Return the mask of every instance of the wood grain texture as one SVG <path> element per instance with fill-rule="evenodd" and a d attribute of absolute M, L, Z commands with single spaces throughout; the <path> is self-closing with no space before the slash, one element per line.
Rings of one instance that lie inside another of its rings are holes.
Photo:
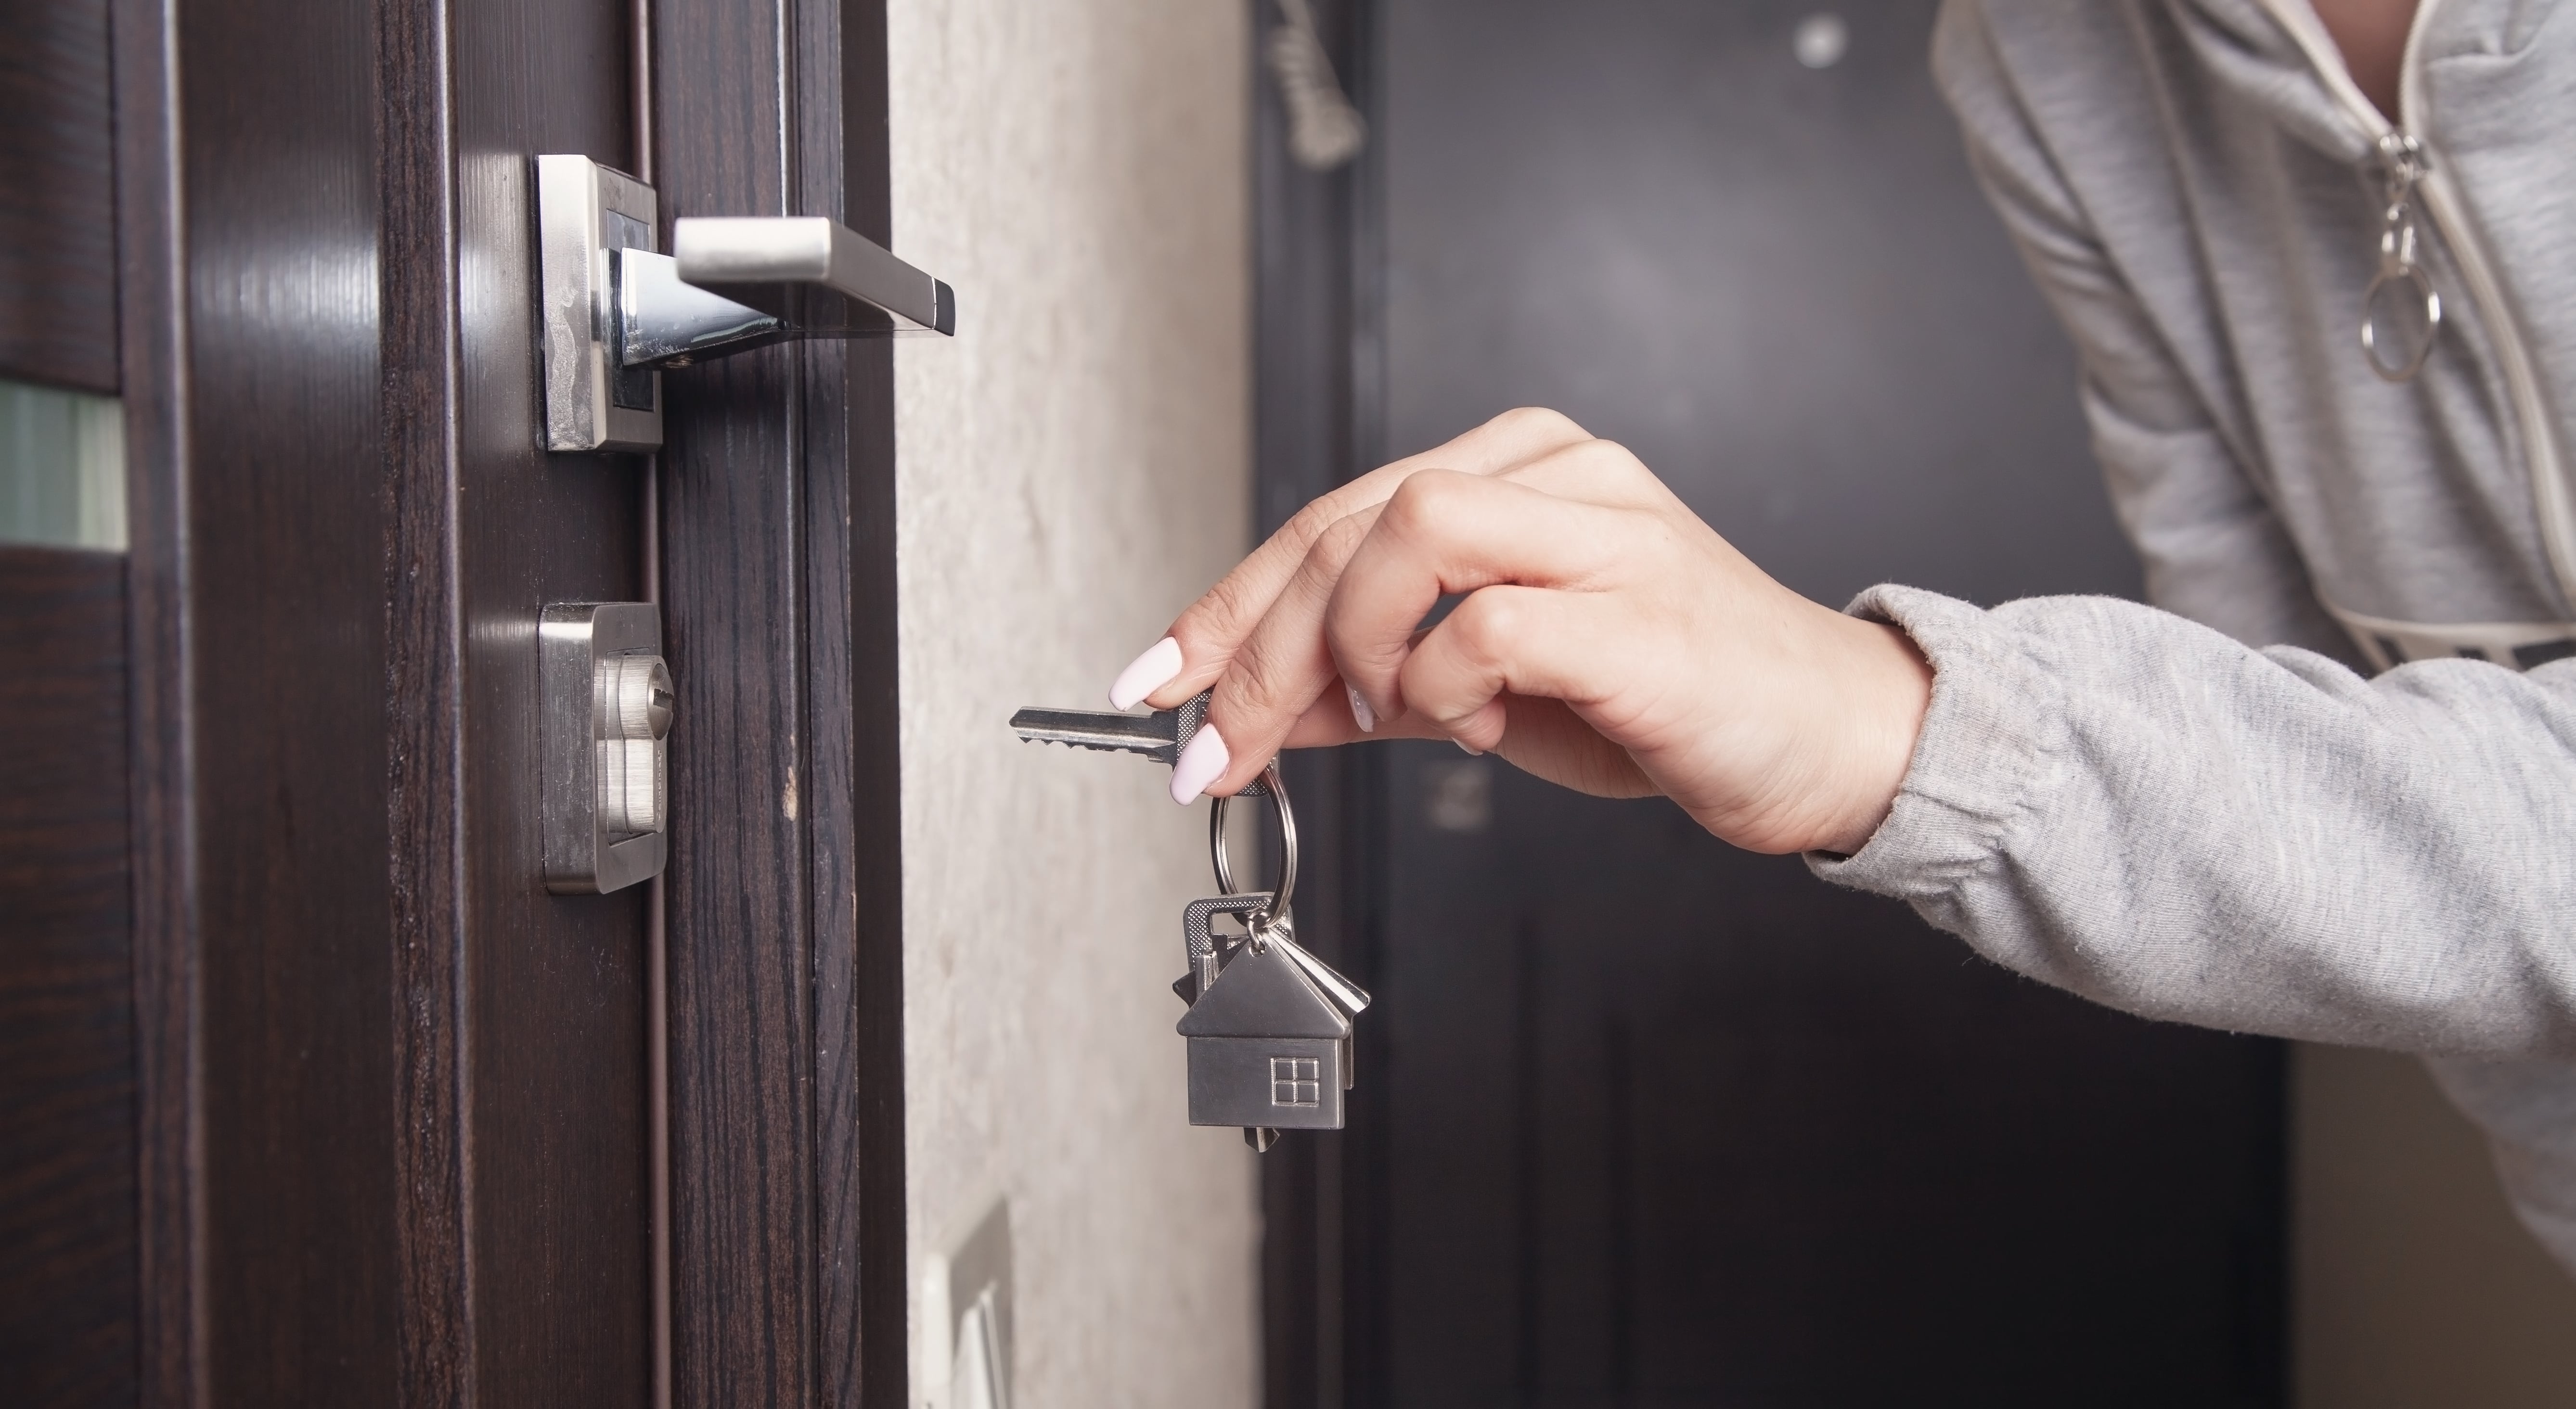
<path fill-rule="evenodd" d="M 455 248 L 449 11 L 443 0 L 390 0 L 378 12 L 380 123 L 382 432 L 389 506 L 385 608 L 388 749 L 387 799 L 395 1186 L 397 1402 L 409 1409 L 448 1409 L 474 1403 L 473 1269 L 467 1233 L 470 1171 L 463 1127 L 471 1083 L 463 1051 L 471 993 L 466 974 L 462 688 L 458 618 Z"/>
<path fill-rule="evenodd" d="M 620 0 L 469 0 L 452 5 L 460 378 L 457 395 L 458 625 L 463 678 L 467 1013 L 476 1401 L 481 1404 L 643 1404 L 648 1387 L 650 1347 L 645 1058 L 644 887 L 605 896 L 550 896 L 539 883 L 535 615 L 547 601 L 645 600 L 641 555 L 643 463 L 638 457 L 539 453 L 531 158 L 539 152 L 579 152 L 616 167 L 629 160 L 628 6 Z"/>
<path fill-rule="evenodd" d="M 0 376 L 112 395 L 119 385 L 109 0 L 20 0 L 0 7 Z"/>
<path fill-rule="evenodd" d="M 812 898 L 809 868 L 814 781 L 807 755 L 808 570 L 803 528 L 806 424 L 799 348 L 787 345 L 731 357 L 664 378 L 668 402 L 663 472 L 665 618 L 677 692 L 670 789 L 677 825 L 667 885 L 675 1404 L 811 1404 L 815 1387 Z M 780 8 L 745 0 L 662 8 L 654 38 L 659 121 L 656 166 L 665 222 L 691 214 L 789 215 L 804 193 L 789 184 L 798 153 L 784 147 L 794 94 L 782 90 Z"/>
<path fill-rule="evenodd" d="M 138 1321 L 135 1096 L 128 831 L 124 562 L 121 554 L 7 546 L 0 552 L 0 769 L 0 1356 L 12 1402 L 68 1409 L 134 1404 Z"/>
<path fill-rule="evenodd" d="M 129 422 L 135 445 L 137 834 L 142 933 L 135 984 L 143 1012 L 147 1403 L 172 1404 L 638 1402 L 646 1370 L 641 896 L 547 897 L 536 883 L 533 800 L 533 617 L 547 601 L 644 596 L 637 550 L 639 486 L 632 461 L 535 451 L 527 157 L 562 149 L 620 164 L 627 155 L 625 5 L 551 1 L 395 5 L 296 17 L 275 3 L 177 15 L 151 0 L 119 0 Z M 817 1241 L 814 1172 L 818 1086 L 838 1108 L 875 1112 L 893 1137 L 860 1164 L 892 1157 L 891 1246 L 900 1249 L 900 1098 L 854 1076 L 858 1056 L 898 1042 L 889 984 L 869 985 L 866 956 L 892 951 L 893 856 L 889 363 L 881 351 L 715 369 L 688 484 L 718 504 L 695 545 L 671 634 L 684 679 L 716 698 L 682 703 L 681 816 L 711 819 L 697 833 L 722 941 L 692 954 L 715 994 L 695 1048 L 718 1124 L 745 1137 L 701 1141 L 696 1226 L 713 1296 L 683 1298 L 738 1343 L 783 1326 L 767 1364 L 730 1350 L 700 1361 L 684 1402 L 805 1402 L 817 1369 L 818 1268 L 851 1290 L 831 1314 L 887 1333 L 900 1395 L 902 1272 L 851 1247 L 888 1201 L 836 1205 L 834 1231 Z M 701 111 L 773 88 L 782 36 L 712 16 L 729 37 L 697 48 L 684 82 Z M 807 19 L 791 84 L 837 94 L 836 26 Z M 749 783 L 693 808 L 685 769 L 693 724 L 718 772 Z M 835 102 L 798 191 L 839 191 Z M 877 667 L 882 743 L 862 748 L 852 681 Z M 743 643 L 740 668 L 687 674 L 693 621 L 699 640 Z M 785 171 L 773 137 L 766 166 L 717 150 L 717 180 Z M 873 478 L 852 494 L 848 448 L 873 435 Z M 819 1002 L 832 1013 L 837 1069 L 815 1058 Z M 817 599 L 830 639 L 811 650 L 793 629 Z M 834 979 L 818 990 L 813 933 L 828 929 Z M 811 485 L 804 454 L 815 443 L 831 457 Z M 863 919 L 881 924 L 885 949 L 857 942 Z M 836 838 L 818 865 L 806 829 Z"/>
<path fill-rule="evenodd" d="M 637 1402 L 644 1374 L 639 897 L 558 902 L 536 884 L 531 800 L 533 620 L 544 601 L 640 597 L 632 464 L 535 451 L 525 156 L 540 149 L 624 156 L 624 7 L 587 1 L 302 11 L 276 2 L 176 13 L 164 0 L 117 0 L 121 262 L 134 558 L 136 881 L 142 1128 L 143 1401 L 152 1405 Z"/>
<path fill-rule="evenodd" d="M 895 518 L 894 368 L 890 341 L 851 343 L 809 363 L 807 404 L 818 412 L 809 445 L 807 526 L 814 602 L 815 908 L 818 1350 L 817 1404 L 839 1409 L 900 1409 L 908 1404 L 905 1121 L 902 1007 L 902 872 Z M 807 130 L 806 210 L 839 208 L 846 224 L 884 245 L 893 245 L 885 0 L 845 0 L 836 8 L 815 6 L 809 24 L 837 18 L 838 44 L 811 33 L 802 47 L 812 68 L 799 113 Z M 837 168 L 820 157 L 835 122 L 839 136 Z M 837 78 L 839 110 L 811 98 Z"/>
<path fill-rule="evenodd" d="M 182 963 L 192 967 L 195 1192 L 207 1404 L 391 1404 L 398 1401 L 394 1082 L 387 816 L 386 502 L 378 330 L 379 220 L 375 29 L 369 8 L 250 1 L 177 11 L 181 306 L 186 316 L 184 472 L 172 540 L 185 658 L 186 789 L 177 823 L 192 832 L 193 928 Z"/>
<path fill-rule="evenodd" d="M 900 988 L 900 870 L 894 670 L 891 355 L 884 345 L 778 347 L 673 375 L 663 469 L 665 594 L 683 721 L 674 749 L 674 815 L 723 819 L 723 825 L 679 828 L 669 880 L 676 1401 L 898 1406 L 905 1401 Z M 876 1 L 780 8 L 730 1 L 660 11 L 655 66 L 659 103 L 657 170 L 666 219 L 695 214 L 833 214 L 886 238 L 884 14 Z"/>
<path fill-rule="evenodd" d="M 388 791 L 393 863 L 406 1403 L 425 1404 L 641 1403 L 649 1364 L 644 1126 L 643 893 L 553 897 L 538 874 L 536 618 L 549 601 L 640 600 L 640 462 L 631 457 L 545 454 L 537 448 L 531 158 L 541 152 L 579 152 L 615 166 L 628 151 L 627 7 L 618 0 L 388 4 L 379 17 L 384 146 L 384 410 L 394 514 L 387 589 L 393 767 Z"/>

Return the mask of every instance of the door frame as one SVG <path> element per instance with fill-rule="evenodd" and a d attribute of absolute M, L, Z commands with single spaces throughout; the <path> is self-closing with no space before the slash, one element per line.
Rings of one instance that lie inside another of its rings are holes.
<path fill-rule="evenodd" d="M 392 1229 L 382 1250 L 317 1245 L 313 1226 L 278 1227 L 277 1263 L 324 1263 L 359 1292 L 342 1306 L 285 1283 L 252 1315 L 220 1313 L 228 1293 L 267 1285 L 213 1239 L 230 1096 L 286 1089 L 313 1054 L 209 1010 L 208 963 L 242 918 L 214 913 L 209 841 L 264 804 L 206 766 L 226 744 L 210 700 L 296 699 L 298 660 L 227 648 L 222 593 L 192 532 L 210 501 L 265 487 L 202 474 L 211 431 L 194 375 L 233 290 L 192 287 L 205 255 L 190 200 L 240 175 L 189 121 L 234 90 L 276 81 L 264 65 L 197 62 L 208 22 L 165 0 L 112 0 L 120 334 L 128 445 L 142 1386 L 147 1405 L 239 1403 L 284 1334 L 425 1406 L 510 1397 L 492 1375 L 470 1225 L 516 1196 L 474 1165 L 471 946 L 509 940 L 477 930 L 470 842 L 478 822 L 462 780 L 473 706 L 459 466 L 475 429 L 460 418 L 471 288 L 457 269 L 468 169 L 453 105 L 460 47 L 483 14 L 447 0 L 384 0 L 333 48 L 299 55 L 358 117 L 318 136 L 373 175 L 378 464 L 385 535 L 370 568 L 301 590 L 382 604 L 383 775 L 346 777 L 351 817 L 372 810 L 389 838 L 383 874 L 342 880 L 381 902 L 390 926 L 350 947 L 310 918 L 263 916 L 265 943 L 353 965 L 343 978 L 367 988 L 348 1051 L 391 1078 L 293 1112 L 282 1160 L 308 1177 L 352 1180 L 351 1204 Z M 892 359 L 881 344 L 779 348 L 696 384 L 658 467 L 659 531 L 637 549 L 658 567 L 687 727 L 674 739 L 675 845 L 668 905 L 669 1080 L 668 1365 L 656 1401 L 708 1404 L 760 1386 L 775 1403 L 894 1406 L 906 1402 L 899 816 L 894 617 Z M 883 244 L 891 234 L 883 0 L 657 6 L 634 0 L 637 86 L 653 93 L 664 213 L 832 213 Z M 252 886 L 266 897 L 330 879 L 285 875 Z M 736 699 L 746 679 L 769 687 L 758 712 Z M 392 1144 L 369 1148 L 352 1129 L 387 1130 Z"/>
<path fill-rule="evenodd" d="M 1369 123 L 1372 137 L 1353 161 L 1326 173 L 1306 170 L 1289 157 L 1287 109 L 1266 61 L 1266 43 L 1278 16 L 1271 0 L 1249 0 L 1254 103 L 1250 165 L 1253 176 L 1255 541 L 1264 540 L 1307 503 L 1383 462 L 1381 141 L 1376 4 L 1371 0 L 1309 0 L 1317 32 L 1347 95 Z M 1261 1159 L 1263 1392 L 1270 1409 L 1340 1409 L 1354 1386 L 1382 1382 L 1385 1320 L 1370 1294 L 1383 1283 L 1384 1230 L 1366 1225 L 1383 1212 L 1387 1115 L 1381 1102 L 1353 1101 L 1346 1129 L 1281 1142 Z M 1346 748 L 1287 752 L 1280 761 L 1310 838 L 1300 870 L 1301 940 L 1365 987 L 1375 982 L 1386 903 L 1387 777 L 1382 750 Z M 1356 1064 L 1361 1073 L 1386 1070 L 1381 1025 L 1360 1024 Z"/>

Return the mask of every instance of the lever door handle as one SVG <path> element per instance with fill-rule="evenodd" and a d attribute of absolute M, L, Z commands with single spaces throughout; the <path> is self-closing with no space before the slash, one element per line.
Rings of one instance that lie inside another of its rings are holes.
<path fill-rule="evenodd" d="M 954 335 L 956 298 L 951 288 L 835 220 L 823 217 L 688 217 L 674 222 L 672 244 L 679 280 L 699 288 L 769 284 L 817 284 L 885 312 L 909 325 L 905 330 Z"/>
<path fill-rule="evenodd" d="M 674 256 L 632 248 L 614 250 L 616 356 L 625 369 L 667 369 L 786 340 L 864 337 L 916 332 L 953 335 L 956 299 L 950 288 L 834 220 L 818 217 L 694 217 L 674 222 Z M 848 301 L 838 309 L 815 308 L 815 300 L 798 300 L 809 312 L 802 318 L 788 318 L 725 297 L 713 289 L 796 286 L 826 288 Z"/>
<path fill-rule="evenodd" d="M 795 339 L 872 337 L 915 332 L 954 335 L 957 305 L 952 288 L 827 217 L 687 217 L 673 222 L 673 254 L 655 250 L 658 198 L 652 188 L 578 155 L 536 157 L 541 319 L 544 332 L 546 448 L 559 451 L 650 450 L 662 444 L 659 370 Z M 717 289 L 756 299 L 763 287 L 782 312 L 737 301 Z M 827 290 L 838 297 L 817 299 L 791 290 Z"/>

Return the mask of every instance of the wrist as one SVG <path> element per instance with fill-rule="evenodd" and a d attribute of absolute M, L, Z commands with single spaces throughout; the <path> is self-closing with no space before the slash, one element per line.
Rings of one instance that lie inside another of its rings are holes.
<path fill-rule="evenodd" d="M 1842 763 L 1833 818 L 1814 850 L 1850 855 L 1864 847 L 1888 816 L 1909 769 L 1929 706 L 1934 672 L 1925 655 L 1906 632 L 1886 623 L 1843 617 L 1852 651 L 1838 745 Z"/>

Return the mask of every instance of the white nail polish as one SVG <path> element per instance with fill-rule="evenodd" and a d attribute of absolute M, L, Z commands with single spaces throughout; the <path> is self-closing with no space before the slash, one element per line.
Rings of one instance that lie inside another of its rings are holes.
<path fill-rule="evenodd" d="M 1167 636 L 1138 656 L 1116 678 L 1109 690 L 1109 699 L 1115 709 L 1126 711 L 1178 675 L 1183 665 L 1181 649 L 1175 639 Z"/>
<path fill-rule="evenodd" d="M 1230 763 L 1230 753 L 1222 738 L 1213 727 L 1202 725 L 1177 759 L 1170 785 L 1171 796 L 1175 803 L 1185 805 L 1194 801 L 1225 772 Z"/>
<path fill-rule="evenodd" d="M 1362 694 L 1354 687 L 1346 687 L 1350 708 L 1354 721 L 1363 733 L 1373 733 L 1377 722 L 1374 712 Z"/>

